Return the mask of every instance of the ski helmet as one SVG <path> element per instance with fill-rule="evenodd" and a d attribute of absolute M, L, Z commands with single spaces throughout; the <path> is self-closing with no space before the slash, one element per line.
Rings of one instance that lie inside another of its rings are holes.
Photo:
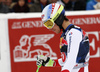
<path fill-rule="evenodd" d="M 55 3 L 53 3 L 48 5 L 43 9 L 42 14 L 42 16 L 41 17 L 45 27 L 47 27 L 49 29 L 53 27 L 55 23 L 61 28 L 59 29 L 63 29 L 62 24 L 64 20 L 65 11 L 63 6 L 61 4 Z"/>

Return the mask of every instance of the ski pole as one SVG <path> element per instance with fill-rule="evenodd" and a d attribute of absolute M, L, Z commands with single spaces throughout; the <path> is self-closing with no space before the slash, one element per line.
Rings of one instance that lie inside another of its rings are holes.
<path fill-rule="evenodd" d="M 38 68 L 37 68 L 36 72 L 38 72 L 40 67 L 43 65 L 41 64 L 42 65 L 37 65 Z"/>

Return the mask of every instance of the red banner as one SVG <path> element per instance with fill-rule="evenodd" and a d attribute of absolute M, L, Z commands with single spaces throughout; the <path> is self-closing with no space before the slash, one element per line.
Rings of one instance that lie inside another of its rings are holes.
<path fill-rule="evenodd" d="M 10 19 L 8 20 L 9 34 L 10 49 L 11 63 L 11 71 L 14 72 L 35 72 L 37 67 L 36 64 L 36 56 L 39 55 L 43 55 L 41 54 L 48 56 L 49 56 L 53 59 L 57 59 L 57 57 L 60 57 L 59 43 L 59 39 L 60 35 L 56 35 L 51 31 L 50 31 L 44 27 L 42 23 L 40 18 L 29 18 L 25 19 Z M 51 69 L 47 72 L 51 72 L 51 70 L 54 70 L 50 68 Z M 56 68 L 55 68 L 58 72 L 60 70 Z M 43 71 L 43 67 L 42 70 L 39 71 L 41 72 Z M 48 68 L 47 69 L 48 71 Z"/>
<path fill-rule="evenodd" d="M 22 19 L 9 19 L 8 21 L 9 39 L 10 48 L 11 66 L 11 72 L 35 72 L 37 68 L 36 63 L 36 56 L 39 55 L 44 55 L 49 56 L 53 59 L 55 59 L 60 58 L 60 54 L 59 43 L 60 34 L 56 34 L 53 32 L 49 30 L 44 27 L 42 21 L 41 23 L 41 18 L 24 18 Z M 90 44 L 90 53 L 91 57 L 89 65 L 89 72 L 99 72 L 100 56 L 100 27 L 100 15 L 96 14 L 97 15 L 84 15 L 68 16 L 69 19 L 71 23 L 75 24 L 75 25 L 79 26 L 86 31 L 89 36 Z M 61 68 L 59 67 L 53 67 L 55 68 L 49 67 L 45 67 L 47 68 L 42 67 L 39 72 L 60 72 Z"/>

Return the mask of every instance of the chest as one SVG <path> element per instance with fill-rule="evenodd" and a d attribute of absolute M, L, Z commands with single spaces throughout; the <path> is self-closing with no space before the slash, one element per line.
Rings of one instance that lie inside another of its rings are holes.
<path fill-rule="evenodd" d="M 68 43 L 67 42 L 66 35 L 62 35 L 60 38 L 60 50 L 61 52 L 65 52 L 67 54 Z"/>

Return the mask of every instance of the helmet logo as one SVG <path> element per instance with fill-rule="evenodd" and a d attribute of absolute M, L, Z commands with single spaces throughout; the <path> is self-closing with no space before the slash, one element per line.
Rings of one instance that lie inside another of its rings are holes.
<path fill-rule="evenodd" d="M 52 10 L 51 15 L 53 12 L 55 7 L 55 3 L 53 3 L 52 6 Z"/>
<path fill-rule="evenodd" d="M 42 17 L 41 18 L 43 19 L 44 18 L 44 14 L 40 16 Z"/>

